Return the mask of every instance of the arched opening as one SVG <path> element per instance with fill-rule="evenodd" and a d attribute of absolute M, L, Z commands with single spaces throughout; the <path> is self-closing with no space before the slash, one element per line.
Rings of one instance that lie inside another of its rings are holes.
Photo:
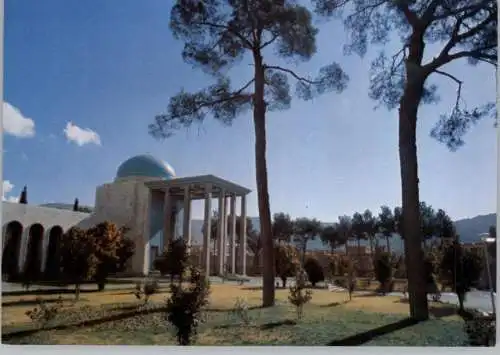
<path fill-rule="evenodd" d="M 7 224 L 5 230 L 4 238 L 5 242 L 2 257 L 2 280 L 7 281 L 17 276 L 18 272 L 18 267 L 22 236 L 23 231 L 23 227 L 21 223 L 17 221 L 12 221 Z"/>
<path fill-rule="evenodd" d="M 30 227 L 29 231 L 29 235 L 27 252 L 25 261 L 24 266 L 24 274 L 23 276 L 28 278 L 31 280 L 37 280 L 39 277 L 41 272 L 42 250 L 44 229 L 41 224 L 35 224 Z"/>
<path fill-rule="evenodd" d="M 46 258 L 45 269 L 45 275 L 46 279 L 51 280 L 57 280 L 59 276 L 59 259 L 60 245 L 63 234 L 63 229 L 59 226 L 55 226 L 50 229 L 48 238 L 49 238 Z"/>

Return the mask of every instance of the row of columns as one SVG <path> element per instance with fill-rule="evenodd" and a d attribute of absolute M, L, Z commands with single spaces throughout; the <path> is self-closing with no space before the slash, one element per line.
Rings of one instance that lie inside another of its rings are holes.
<path fill-rule="evenodd" d="M 8 257 L 4 253 L 6 252 L 7 244 L 13 242 L 17 244 L 16 250 L 10 251 L 14 253 L 16 262 L 17 270 L 20 273 L 24 272 L 27 265 L 30 260 L 28 260 L 29 253 L 36 253 L 29 256 L 38 258 L 39 267 L 38 272 L 44 273 L 47 263 L 49 244 L 52 236 L 54 236 L 53 242 L 58 243 L 63 234 L 62 228 L 58 227 L 54 227 L 46 231 L 41 225 L 34 225 L 30 228 L 25 228 L 21 227 L 20 233 L 13 233 L 13 231 L 5 231 L 5 234 L 2 239 L 2 258 Z M 54 233 L 53 228 L 61 228 Z M 11 238 L 19 239 L 16 241 L 10 241 Z M 34 243 L 34 245 L 30 245 L 30 243 Z"/>
<path fill-rule="evenodd" d="M 227 202 L 226 191 L 222 190 L 218 197 L 219 220 L 217 242 L 218 255 L 219 259 L 217 265 L 219 275 L 225 274 L 226 260 L 227 253 L 226 248 L 228 238 L 230 243 L 229 249 L 230 255 L 230 272 L 235 275 L 236 271 L 236 194 L 230 194 L 230 212 L 231 220 L 229 234 L 227 230 Z M 210 245 L 211 240 L 212 206 L 212 184 L 206 184 L 204 188 L 205 192 L 204 211 L 204 229 L 202 253 L 202 261 L 206 274 L 210 276 L 210 256 L 211 252 Z M 191 245 L 191 203 L 190 186 L 185 186 L 183 200 L 183 225 L 182 227 L 184 240 L 189 249 Z M 172 237 L 173 227 L 172 209 L 174 201 L 168 189 L 166 189 L 165 194 L 163 216 L 164 214 L 163 237 L 167 243 Z M 246 253 L 247 247 L 246 224 L 246 196 L 242 195 L 241 200 L 241 238 L 242 242 L 240 246 L 242 262 L 242 274 L 246 276 Z"/>

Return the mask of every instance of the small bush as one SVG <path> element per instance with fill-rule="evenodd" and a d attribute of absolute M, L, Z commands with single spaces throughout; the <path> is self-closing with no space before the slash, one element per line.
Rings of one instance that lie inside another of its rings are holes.
<path fill-rule="evenodd" d="M 166 275 L 167 273 L 170 277 L 170 281 L 173 282 L 176 277 L 182 281 L 184 277 L 189 264 L 189 255 L 187 251 L 187 247 L 183 239 L 181 238 L 179 239 L 174 239 L 169 242 L 167 247 L 164 253 L 158 258 L 154 262 L 154 268 L 160 271 L 161 275 Z"/>
<path fill-rule="evenodd" d="M 39 297 L 36 299 L 38 306 L 32 310 L 25 313 L 33 322 L 42 328 L 45 328 L 46 325 L 55 318 L 63 306 L 63 301 L 60 295 L 58 299 L 53 305 L 49 305 L 45 302 Z"/>
<path fill-rule="evenodd" d="M 181 282 L 177 283 L 171 283 L 170 288 L 171 296 L 167 300 L 166 320 L 175 327 L 177 341 L 179 345 L 190 345 L 199 325 L 202 321 L 202 309 L 208 304 L 209 284 L 204 275 L 196 267 L 191 267 L 190 278 L 190 285 L 186 288 L 183 287 Z"/>
<path fill-rule="evenodd" d="M 151 296 L 159 291 L 159 284 L 157 280 L 147 280 L 143 283 L 139 282 L 136 283 L 136 289 L 134 294 L 138 300 L 143 299 L 144 299 L 144 304 L 147 304 Z"/>
<path fill-rule="evenodd" d="M 304 305 L 310 301 L 312 297 L 312 290 L 306 290 L 306 284 L 307 280 L 306 276 L 307 276 L 304 270 L 299 270 L 296 277 L 296 281 L 295 285 L 290 287 L 290 293 L 288 298 L 291 304 L 296 307 L 297 320 L 301 320 L 303 315 L 303 309 Z"/>
<path fill-rule="evenodd" d="M 251 316 L 250 318 L 248 303 L 243 299 L 239 297 L 238 297 L 232 310 L 232 314 L 239 318 L 242 322 L 245 325 L 249 325 L 251 321 Z"/>
<path fill-rule="evenodd" d="M 454 242 L 451 246 L 449 246 L 444 250 L 442 258 L 439 264 L 439 269 L 442 277 L 448 284 L 452 286 L 452 290 L 457 294 L 459 302 L 460 311 L 464 311 L 464 303 L 466 293 L 476 286 L 481 276 L 483 265 L 483 261 L 480 255 L 464 249 L 458 242 Z"/>
<path fill-rule="evenodd" d="M 315 287 L 318 282 L 321 282 L 325 280 L 323 269 L 317 259 L 313 258 L 308 258 L 305 263 L 304 265 L 304 269 L 307 274 L 309 282 L 310 282 L 313 287 Z"/>
<path fill-rule="evenodd" d="M 299 255 L 296 248 L 294 246 L 288 245 L 279 244 L 274 247 L 275 264 L 275 268 L 276 276 L 282 280 L 283 288 L 287 287 L 286 286 L 286 282 L 288 277 L 294 276 L 300 264 Z"/>
<path fill-rule="evenodd" d="M 468 337 L 468 345 L 475 346 L 495 346 L 496 342 L 496 321 L 494 317 L 489 317 L 478 314 L 475 314 L 472 318 L 465 321 L 465 331 Z"/>
<path fill-rule="evenodd" d="M 392 275 L 392 271 L 391 258 L 389 254 L 385 252 L 381 252 L 375 257 L 374 267 L 376 279 L 380 282 L 380 291 L 384 294 L 390 292 Z"/>

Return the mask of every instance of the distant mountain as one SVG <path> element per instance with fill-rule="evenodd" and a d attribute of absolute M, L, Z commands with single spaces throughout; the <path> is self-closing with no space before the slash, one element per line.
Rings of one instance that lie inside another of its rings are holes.
<path fill-rule="evenodd" d="M 462 219 L 454 222 L 458 234 L 462 242 L 474 242 L 478 241 L 478 236 L 479 234 L 488 232 L 490 226 L 496 226 L 496 213 L 491 213 L 493 214 L 481 215 L 472 218 Z"/>

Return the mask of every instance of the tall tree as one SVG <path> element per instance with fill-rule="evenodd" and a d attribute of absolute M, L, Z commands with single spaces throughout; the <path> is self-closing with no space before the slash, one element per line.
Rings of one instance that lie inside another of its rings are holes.
<path fill-rule="evenodd" d="M 295 227 L 294 237 L 294 241 L 298 244 L 301 252 L 301 258 L 302 265 L 304 265 L 308 242 L 315 239 L 321 232 L 321 222 L 315 218 L 311 219 L 307 218 L 297 218 L 294 223 Z"/>
<path fill-rule="evenodd" d="M 320 238 L 323 244 L 327 245 L 331 248 L 330 249 L 332 256 L 333 256 L 335 249 L 341 245 L 341 241 L 339 237 L 338 225 L 339 224 L 335 223 L 333 225 L 327 226 L 321 229 Z"/>
<path fill-rule="evenodd" d="M 359 212 L 355 212 L 352 217 L 352 226 L 353 236 L 357 241 L 358 253 L 360 253 L 361 247 L 361 240 L 366 238 L 365 234 L 363 217 Z"/>
<path fill-rule="evenodd" d="M 411 317 L 420 321 L 429 317 L 420 234 L 419 205 L 419 186 L 416 132 L 418 111 L 421 104 L 437 102 L 436 85 L 429 85 L 429 78 L 439 76 L 453 81 L 457 86 L 456 100 L 449 114 L 441 115 L 431 134 L 453 150 L 463 144 L 463 136 L 469 128 L 481 118 L 494 112 L 494 104 L 490 103 L 471 109 L 467 108 L 462 97 L 463 82 L 456 76 L 442 69 L 452 62 L 467 60 L 471 64 L 482 62 L 497 65 L 497 0 L 314 0 L 316 11 L 323 15 L 331 15 L 344 10 L 344 25 L 350 36 L 347 50 L 362 56 L 367 52 L 368 44 L 386 46 L 395 32 L 399 38 L 400 47 L 388 56 L 385 50 L 373 61 L 369 96 L 391 109 L 399 108 L 399 149 L 403 215 L 403 233 L 405 237 L 405 250 L 408 273 Z"/>
<path fill-rule="evenodd" d="M 345 252 L 347 256 L 348 254 L 348 242 L 352 237 L 352 226 L 351 217 L 349 216 L 339 216 L 337 226 L 339 242 L 345 245 Z"/>
<path fill-rule="evenodd" d="M 27 196 L 27 186 L 25 185 L 20 195 L 19 202 L 21 204 L 26 204 L 28 203 Z"/>
<path fill-rule="evenodd" d="M 60 251 L 60 267 L 65 280 L 75 283 L 75 300 L 79 301 L 80 287 L 83 282 L 94 278 L 98 267 L 99 261 L 95 252 L 95 246 L 91 237 L 85 230 L 74 227 L 67 231 L 61 240 Z"/>
<path fill-rule="evenodd" d="M 119 227 L 116 224 L 106 221 L 91 228 L 86 231 L 87 236 L 92 244 L 95 255 L 98 261 L 95 275 L 95 279 L 98 285 L 99 290 L 103 290 L 107 281 L 109 275 L 115 273 L 125 271 L 128 260 L 133 256 L 135 249 L 135 245 L 133 241 L 125 237 L 126 233 L 130 230 L 127 226 Z"/>
<path fill-rule="evenodd" d="M 363 220 L 363 230 L 365 234 L 367 239 L 369 240 L 370 248 L 370 252 L 373 257 L 374 253 L 374 248 L 373 239 L 374 239 L 377 232 L 376 219 L 373 215 L 371 211 L 368 209 L 364 211 L 362 216 Z"/>
<path fill-rule="evenodd" d="M 272 233 L 275 240 L 280 241 L 291 242 L 293 237 L 294 231 L 294 222 L 289 214 L 281 212 L 273 215 L 272 229 Z"/>
<path fill-rule="evenodd" d="M 334 63 L 322 68 L 317 78 L 302 77 L 290 69 L 273 63 L 263 55 L 274 44 L 277 56 L 308 61 L 316 51 L 316 35 L 318 31 L 313 25 L 310 10 L 294 1 L 254 0 L 207 0 L 176 0 L 172 9 L 170 19 L 170 27 L 175 37 L 184 42 L 183 58 L 187 62 L 213 76 L 216 82 L 212 85 L 195 93 L 188 93 L 183 89 L 170 100 L 167 113 L 156 116 L 154 124 L 150 125 L 150 133 L 157 138 L 168 138 L 177 129 L 203 122 L 207 115 L 227 125 L 231 124 L 235 118 L 249 109 L 253 110 L 255 141 L 256 180 L 260 223 L 263 245 L 263 306 L 271 306 L 275 303 L 273 245 L 266 158 L 266 112 L 287 109 L 291 103 L 289 77 L 297 81 L 296 90 L 299 97 L 307 99 L 327 91 L 341 92 L 346 86 L 348 78 L 338 64 Z M 244 58 L 252 58 L 253 74 L 249 81 L 238 88 L 233 88 L 228 74 L 230 69 Z"/>
<path fill-rule="evenodd" d="M 495 239 L 494 242 L 492 242 L 488 243 L 488 251 L 493 259 L 496 259 L 497 251 L 496 244 L 497 246 L 496 237 L 496 226 L 492 225 L 494 226 L 490 226 L 489 229 L 488 233 L 490 238 L 494 238 Z M 495 279 L 495 283 L 496 285 L 496 281 Z"/>
<path fill-rule="evenodd" d="M 253 256 L 253 264 L 254 274 L 258 270 L 260 263 L 260 258 L 262 250 L 262 239 L 260 233 L 255 232 L 249 235 L 248 236 L 247 243 L 248 249 L 252 252 Z"/>
<path fill-rule="evenodd" d="M 79 210 L 79 202 L 78 198 L 75 198 L 73 207 L 73 211 L 78 212 Z"/>
<path fill-rule="evenodd" d="M 430 240 L 432 241 L 437 235 L 438 232 L 437 227 L 436 213 L 432 206 L 428 205 L 422 200 L 420 203 L 420 216 L 422 243 L 424 248 L 426 246 L 426 242 Z"/>
<path fill-rule="evenodd" d="M 381 211 L 378 216 L 378 224 L 379 232 L 384 236 L 386 243 L 387 251 L 390 256 L 391 252 L 390 239 L 395 231 L 395 221 L 393 213 L 391 209 L 387 206 L 381 206 Z"/>
<path fill-rule="evenodd" d="M 452 220 L 450 216 L 442 209 L 438 209 L 435 216 L 435 223 L 436 233 L 442 247 L 444 240 L 451 240 L 455 237 L 456 229 Z"/>

